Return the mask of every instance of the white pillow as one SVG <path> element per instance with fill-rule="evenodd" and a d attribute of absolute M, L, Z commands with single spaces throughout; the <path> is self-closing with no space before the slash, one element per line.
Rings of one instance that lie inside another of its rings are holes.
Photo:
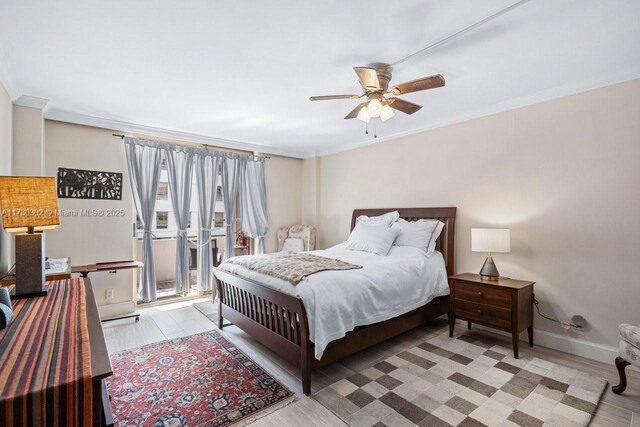
<path fill-rule="evenodd" d="M 393 223 L 398 220 L 399 216 L 398 210 L 397 211 L 389 212 L 382 215 L 371 217 L 364 215 L 362 215 L 356 218 L 356 224 L 361 223 L 368 225 L 380 226 L 389 227 Z"/>
<path fill-rule="evenodd" d="M 387 227 L 382 227 L 379 225 L 369 225 L 358 222 L 349 237 L 346 249 L 357 251 L 365 251 L 384 256 L 387 255 L 395 240 L 400 231 L 399 229 Z"/>
<path fill-rule="evenodd" d="M 304 244 L 303 239 L 299 238 L 286 238 L 283 244 L 282 251 L 285 252 L 285 251 L 292 252 L 303 252 L 304 250 Z"/>
<path fill-rule="evenodd" d="M 400 232 L 395 242 L 396 246 L 409 246 L 419 248 L 425 251 L 427 256 L 431 256 L 435 250 L 437 240 L 443 229 L 444 223 L 434 219 L 423 219 L 412 222 L 402 219 L 397 220 L 390 228 L 399 230 Z"/>

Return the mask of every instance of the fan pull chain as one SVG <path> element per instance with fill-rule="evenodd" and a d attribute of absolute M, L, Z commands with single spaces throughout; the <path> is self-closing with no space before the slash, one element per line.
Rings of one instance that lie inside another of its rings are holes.
<path fill-rule="evenodd" d="M 368 131 L 368 123 L 365 123 L 365 133 L 367 136 L 369 132 Z"/>
<path fill-rule="evenodd" d="M 377 138 L 377 126 L 375 121 L 374 124 L 374 138 Z"/>

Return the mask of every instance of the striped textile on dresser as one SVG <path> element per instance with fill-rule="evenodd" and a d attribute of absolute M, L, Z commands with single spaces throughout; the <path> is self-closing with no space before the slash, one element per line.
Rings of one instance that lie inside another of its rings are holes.
<path fill-rule="evenodd" d="M 92 393 L 90 348 L 86 312 L 85 287 L 81 278 L 50 282 L 48 296 L 14 301 L 14 319 L 8 327 L 0 332 L 0 425 L 23 426 L 49 426 L 58 425 L 73 426 L 92 425 Z"/>

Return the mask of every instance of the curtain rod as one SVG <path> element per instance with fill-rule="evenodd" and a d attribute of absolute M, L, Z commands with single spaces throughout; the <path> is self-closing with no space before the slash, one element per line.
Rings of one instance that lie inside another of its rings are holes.
<path fill-rule="evenodd" d="M 215 150 L 220 151 L 220 148 L 218 147 L 206 144 L 198 144 L 201 146 L 205 148 L 206 149 L 211 149 Z M 266 158 L 264 159 L 270 159 L 271 157 L 267 155 L 260 155 L 250 154 L 250 156 Z M 112 136 L 117 137 L 121 138 L 119 139 L 124 139 L 126 135 L 122 134 L 117 134 L 113 133 Z M 182 144 L 178 144 L 172 143 L 176 145 L 180 145 Z"/>

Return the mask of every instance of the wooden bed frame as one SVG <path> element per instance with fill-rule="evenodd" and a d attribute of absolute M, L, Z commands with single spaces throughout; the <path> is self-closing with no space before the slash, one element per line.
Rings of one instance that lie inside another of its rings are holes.
<path fill-rule="evenodd" d="M 303 301 L 299 298 L 264 286 L 257 282 L 214 268 L 214 275 L 219 299 L 218 326 L 221 329 L 229 324 L 222 323 L 227 319 L 284 359 L 300 368 L 303 392 L 308 396 L 311 391 L 311 369 L 324 366 L 414 328 L 427 321 L 438 317 L 449 312 L 449 296 L 438 297 L 423 306 L 397 317 L 375 324 L 359 327 L 342 338 L 331 342 L 326 348 L 320 361 L 314 357 L 313 344 L 309 338 L 308 320 Z M 454 273 L 455 214 L 456 210 L 455 206 L 446 208 L 416 208 L 362 209 L 354 210 L 351 223 L 351 230 L 355 226 L 356 218 L 361 215 L 373 216 L 396 210 L 400 213 L 400 217 L 411 222 L 420 219 L 438 219 L 446 224 L 437 242 L 437 248 L 444 256 L 448 276 Z"/>

